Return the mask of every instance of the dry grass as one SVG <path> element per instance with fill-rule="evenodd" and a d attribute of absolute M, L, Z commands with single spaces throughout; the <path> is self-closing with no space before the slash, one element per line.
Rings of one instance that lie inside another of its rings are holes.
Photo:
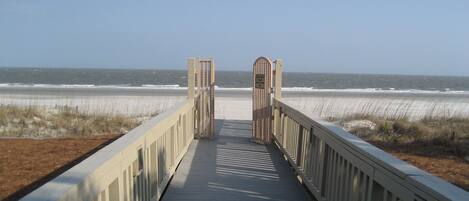
<path fill-rule="evenodd" d="M 469 119 L 461 119 L 457 118 L 447 119 L 424 119 L 416 121 L 410 121 L 406 119 L 386 119 L 369 116 L 353 116 L 340 121 L 342 124 L 351 120 L 368 120 L 374 122 L 376 125 L 375 129 L 365 128 L 357 128 L 350 130 L 350 132 L 368 141 L 380 142 L 400 145 L 407 144 L 409 145 L 417 143 L 427 146 L 433 146 L 446 147 L 449 155 L 453 155 L 459 157 L 464 157 L 469 156 Z"/>
<path fill-rule="evenodd" d="M 84 136 L 110 134 L 123 134 L 140 124 L 142 120 L 140 119 L 119 115 L 89 114 L 81 112 L 76 108 L 66 107 L 67 106 L 55 107 L 54 110 L 41 108 L 36 106 L 20 107 L 8 105 L 0 105 L 0 136 L 7 137 L 32 137 L 37 138 L 58 137 Z"/>
<path fill-rule="evenodd" d="M 469 167 L 469 119 L 460 119 L 456 118 L 444 119 L 424 119 L 416 121 L 410 121 L 406 119 L 386 119 L 369 116 L 362 116 L 358 115 L 340 121 L 345 128 L 346 122 L 360 121 L 358 122 L 370 121 L 375 124 L 374 128 L 363 126 L 358 126 L 349 130 L 352 133 L 374 145 L 413 165 L 464 189 L 469 191 L 469 172 L 467 171 Z"/>
<path fill-rule="evenodd" d="M 320 117 L 325 119 L 330 118 L 338 118 L 343 119 L 355 114 L 370 115 L 382 118 L 407 118 L 411 120 L 419 120 L 427 118 L 447 119 L 456 118 L 469 118 L 469 102 L 466 96 L 457 96 L 441 94 L 436 94 L 432 95 L 426 94 L 389 93 L 391 94 L 381 93 L 346 93 L 338 92 L 323 94 L 319 93 L 308 97 L 285 97 L 284 101 L 294 106 L 303 112 Z"/>

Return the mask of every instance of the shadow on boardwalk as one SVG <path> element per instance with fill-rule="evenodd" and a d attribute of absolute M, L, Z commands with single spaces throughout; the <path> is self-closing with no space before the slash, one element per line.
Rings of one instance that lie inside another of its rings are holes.
<path fill-rule="evenodd" d="M 180 165 L 163 197 L 163 201 L 176 200 L 237 200 L 295 200 L 295 201 L 312 199 L 303 186 L 299 183 L 288 164 L 283 158 L 280 152 L 272 146 L 259 145 L 250 142 L 251 134 L 251 121 L 237 120 L 216 120 L 216 135 L 214 140 L 195 140 L 190 146 L 189 150 Z"/>

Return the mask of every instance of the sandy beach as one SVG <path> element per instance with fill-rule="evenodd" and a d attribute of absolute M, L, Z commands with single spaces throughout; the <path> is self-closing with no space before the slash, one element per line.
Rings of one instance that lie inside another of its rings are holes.
<path fill-rule="evenodd" d="M 301 111 L 324 118 L 342 118 L 355 115 L 371 115 L 386 118 L 404 118 L 415 120 L 426 118 L 469 118 L 469 93 L 423 92 L 413 92 L 409 91 L 403 92 L 383 92 L 356 90 L 330 90 L 314 91 L 288 90 L 283 93 L 285 101 Z M 112 88 L 101 87 L 97 88 L 75 87 L 71 88 L 59 87 L 0 87 L 0 104 L 8 105 L 49 107 L 66 106 L 77 108 L 80 112 L 106 114 L 119 114 L 136 117 L 143 117 L 166 110 L 185 98 L 187 91 L 182 89 L 153 89 L 132 87 Z M 223 119 L 251 119 L 251 91 L 244 89 L 216 89 L 216 118 Z"/>

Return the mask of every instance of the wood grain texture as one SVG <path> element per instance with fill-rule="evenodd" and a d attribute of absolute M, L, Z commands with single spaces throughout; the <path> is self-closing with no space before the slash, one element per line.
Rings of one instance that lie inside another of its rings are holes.
<path fill-rule="evenodd" d="M 195 97 L 196 104 L 195 111 L 197 119 L 196 120 L 196 138 L 213 138 L 214 105 L 215 81 L 215 76 L 214 61 L 211 59 L 197 59 L 195 63 L 196 63 L 196 74 L 197 86 L 195 90 L 196 92 L 196 99 Z"/>
<path fill-rule="evenodd" d="M 272 62 L 267 58 L 263 57 L 259 57 L 254 63 L 253 68 L 253 107 L 252 129 L 253 135 L 253 141 L 259 143 L 270 144 L 272 139 L 271 135 L 271 118 L 272 114 L 271 107 L 272 81 Z M 259 84 L 260 80 L 258 80 L 263 77 L 263 83 Z M 258 78 L 256 81 L 256 77 Z"/>

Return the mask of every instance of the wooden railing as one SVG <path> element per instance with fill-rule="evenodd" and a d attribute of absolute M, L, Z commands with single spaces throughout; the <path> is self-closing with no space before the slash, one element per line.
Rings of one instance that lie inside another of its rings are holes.
<path fill-rule="evenodd" d="M 81 200 L 85 201 L 92 200 L 100 201 L 137 200 L 158 200 L 193 138 L 193 115 L 194 107 L 193 100 L 188 99 L 167 111 L 146 122 L 97 152 L 82 162 L 23 198 L 22 200 Z"/>
<path fill-rule="evenodd" d="M 304 183 L 318 201 L 362 200 L 369 201 L 373 200 L 396 201 L 424 201 L 447 200 L 469 200 L 469 193 L 447 182 L 402 161 L 358 138 L 331 123 L 315 119 L 274 98 L 273 108 L 274 120 L 274 141 L 288 159 Z"/>
<path fill-rule="evenodd" d="M 213 120 L 213 110 L 208 109 L 211 93 L 210 88 L 203 85 L 195 85 L 196 79 L 195 73 L 199 69 L 199 76 L 204 78 L 208 77 L 208 71 L 200 70 L 202 63 L 208 61 L 191 58 L 188 62 L 188 96 L 185 101 L 151 119 L 105 147 L 78 164 L 24 197 L 22 200 L 41 201 L 57 200 L 108 201 L 142 201 L 159 200 L 168 184 L 170 179 L 195 136 L 195 128 L 199 129 L 197 133 L 202 135 L 206 132 L 212 132 Z"/>

